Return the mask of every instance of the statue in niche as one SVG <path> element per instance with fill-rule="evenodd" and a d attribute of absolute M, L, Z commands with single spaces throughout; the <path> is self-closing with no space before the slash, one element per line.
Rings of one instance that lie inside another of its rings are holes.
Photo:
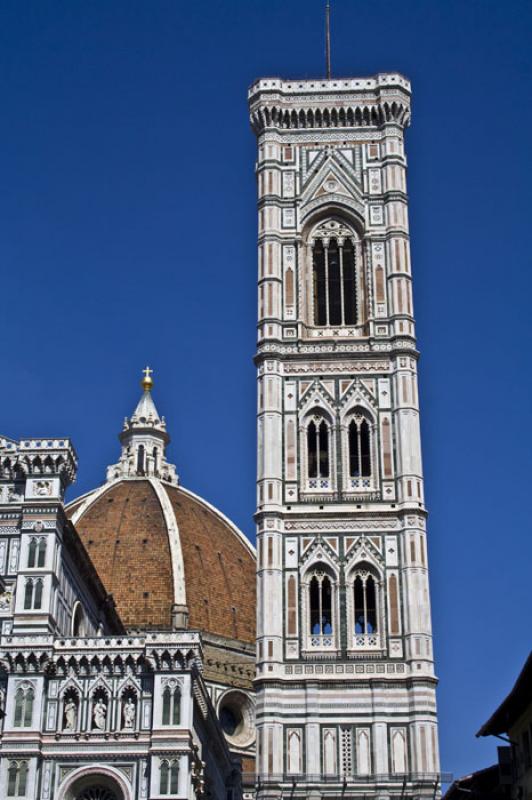
<path fill-rule="evenodd" d="M 12 596 L 12 592 L 7 590 L 0 595 L 0 611 L 9 611 L 11 607 Z"/>
<path fill-rule="evenodd" d="M 77 706 L 73 698 L 71 696 L 66 702 L 64 708 L 64 716 L 65 718 L 64 731 L 69 732 L 75 731 L 76 727 L 77 717 Z"/>
<path fill-rule="evenodd" d="M 123 707 L 124 729 L 128 730 L 132 730 L 135 725 L 136 705 L 131 697 L 128 697 L 124 700 Z"/>
<path fill-rule="evenodd" d="M 106 716 L 107 710 L 106 705 L 101 697 L 95 700 L 93 708 L 93 725 L 95 729 L 101 730 L 105 730 L 106 720 Z"/>

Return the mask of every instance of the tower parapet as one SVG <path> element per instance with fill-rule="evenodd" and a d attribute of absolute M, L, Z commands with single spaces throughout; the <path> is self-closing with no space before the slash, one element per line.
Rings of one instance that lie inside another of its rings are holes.
<path fill-rule="evenodd" d="M 410 82 L 403 76 L 397 73 L 383 73 L 371 78 L 350 79 L 310 80 L 286 80 L 278 78 L 266 78 L 255 81 L 248 91 L 251 125 L 257 135 L 268 129 L 296 130 L 301 129 L 339 129 L 367 127 L 380 127 L 387 124 L 395 124 L 405 128 L 410 123 L 410 101 L 411 91 Z"/>

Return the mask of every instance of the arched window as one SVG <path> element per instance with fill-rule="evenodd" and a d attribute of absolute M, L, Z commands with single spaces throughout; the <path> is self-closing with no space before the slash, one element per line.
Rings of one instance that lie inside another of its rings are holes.
<path fill-rule="evenodd" d="M 349 422 L 348 433 L 349 465 L 349 474 L 350 478 L 367 477 L 371 476 L 371 444 L 370 427 L 368 422 L 364 417 L 357 416 Z"/>
<path fill-rule="evenodd" d="M 35 581 L 35 586 L 33 606 L 34 609 L 41 609 L 42 605 L 43 581 L 39 579 Z"/>
<path fill-rule="evenodd" d="M 33 596 L 33 580 L 27 580 L 25 585 L 24 602 L 24 609 L 27 610 L 32 608 Z"/>
<path fill-rule="evenodd" d="M 376 588 L 375 581 L 372 575 L 363 576 L 357 575 L 354 584 L 355 631 L 356 634 L 368 634 L 376 633 L 378 629 L 376 597 Z"/>
<path fill-rule="evenodd" d="M 329 478 L 329 430 L 326 422 L 323 419 L 310 422 L 307 429 L 307 448 L 308 470 L 308 478 Z"/>
<path fill-rule="evenodd" d="M 334 619 L 334 600 L 333 583 L 330 576 L 322 570 L 316 568 L 311 575 L 308 585 L 308 619 L 310 643 L 312 647 L 332 647 L 334 643 L 335 624 Z"/>
<path fill-rule="evenodd" d="M 46 542 L 45 538 L 41 538 L 38 543 L 37 548 L 37 567 L 45 567 L 46 547 Z"/>
<path fill-rule="evenodd" d="M 339 222 L 329 220 L 320 226 L 313 239 L 312 249 L 314 325 L 323 326 L 357 325 L 358 321 L 355 252 L 351 231 Z"/>
<path fill-rule="evenodd" d="M 145 471 L 145 449 L 143 445 L 139 445 L 137 453 L 137 472 L 139 475 L 143 475 Z"/>
<path fill-rule="evenodd" d="M 161 761 L 160 770 L 160 795 L 172 795 L 178 793 L 178 779 L 179 765 L 177 759 L 167 760 Z"/>
<path fill-rule="evenodd" d="M 169 762 L 165 760 L 161 762 L 160 769 L 160 794 L 168 794 L 169 778 Z"/>
<path fill-rule="evenodd" d="M 369 569 L 364 567 L 356 570 L 353 576 L 351 601 L 352 605 L 352 633 L 354 646 L 358 648 L 363 647 L 374 648 L 380 646 L 381 623 L 380 586 L 377 576 Z"/>
<path fill-rule="evenodd" d="M 33 714 L 34 692 L 32 687 L 23 686 L 16 690 L 15 698 L 14 721 L 14 727 L 31 727 Z"/>
<path fill-rule="evenodd" d="M 13 761 L 9 763 L 8 774 L 7 797 L 17 797 L 22 798 L 26 796 L 26 790 L 28 767 L 28 761 L 16 762 Z"/>
<path fill-rule="evenodd" d="M 156 476 L 158 473 L 159 466 L 158 461 L 158 448 L 154 447 L 152 452 L 153 458 L 154 472 Z"/>
<path fill-rule="evenodd" d="M 165 725 L 180 725 L 180 713 L 181 697 L 180 688 L 177 686 L 166 686 L 163 693 L 162 724 Z"/>
<path fill-rule="evenodd" d="M 32 568 L 35 567 L 36 559 L 37 546 L 37 542 L 36 538 L 32 537 L 30 541 L 28 552 L 28 568 Z"/>

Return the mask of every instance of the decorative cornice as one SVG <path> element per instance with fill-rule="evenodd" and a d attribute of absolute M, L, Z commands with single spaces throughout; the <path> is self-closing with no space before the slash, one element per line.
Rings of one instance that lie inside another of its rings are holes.
<path fill-rule="evenodd" d="M 394 124 L 402 128 L 407 127 L 410 121 L 410 83 L 403 76 L 396 74 L 380 74 L 372 78 L 352 78 L 348 79 L 291 81 L 267 78 L 256 81 L 251 87 L 248 94 L 251 127 L 258 136 L 268 130 L 371 128 L 378 129 L 387 124 Z"/>

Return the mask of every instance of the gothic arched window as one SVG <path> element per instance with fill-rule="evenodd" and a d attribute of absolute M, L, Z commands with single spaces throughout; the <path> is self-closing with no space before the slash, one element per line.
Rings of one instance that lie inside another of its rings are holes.
<path fill-rule="evenodd" d="M 37 550 L 37 567 L 45 567 L 46 547 L 46 538 L 41 538 L 38 543 Z"/>
<path fill-rule="evenodd" d="M 16 690 L 15 698 L 14 721 L 14 727 L 31 727 L 33 714 L 34 692 L 33 687 L 23 686 Z"/>
<path fill-rule="evenodd" d="M 315 569 L 309 577 L 307 589 L 308 631 L 309 640 L 312 647 L 330 647 L 334 646 L 335 623 L 334 600 L 334 585 L 331 576 L 322 569 Z"/>
<path fill-rule="evenodd" d="M 180 716 L 181 694 L 180 689 L 177 685 L 176 687 L 166 686 L 163 693 L 162 720 L 162 725 L 180 725 Z"/>
<path fill-rule="evenodd" d="M 364 648 L 373 649 L 381 647 L 382 611 L 381 584 L 377 574 L 366 565 L 359 565 L 351 576 L 349 583 L 350 587 L 349 613 L 352 632 L 352 640 L 354 648 Z"/>
<path fill-rule="evenodd" d="M 42 603 L 43 584 L 42 580 L 39 579 L 35 581 L 35 588 L 33 604 L 33 609 L 41 609 Z"/>
<path fill-rule="evenodd" d="M 312 420 L 307 427 L 307 448 L 308 478 L 325 478 L 329 477 L 329 430 L 326 422 L 322 419 L 316 421 Z"/>
<path fill-rule="evenodd" d="M 35 567 L 36 559 L 37 546 L 37 542 L 36 538 L 32 537 L 30 541 L 28 552 L 28 568 L 32 568 Z"/>
<path fill-rule="evenodd" d="M 372 467 L 371 462 L 371 437 L 370 426 L 366 418 L 356 417 L 349 422 L 348 433 L 349 465 L 349 476 L 353 478 L 356 477 L 367 477 L 371 476 Z"/>
<path fill-rule="evenodd" d="M 12 761 L 9 765 L 8 772 L 7 797 L 22 798 L 26 796 L 26 790 L 28 767 L 28 761 L 16 762 Z"/>
<path fill-rule="evenodd" d="M 35 610 L 41 609 L 42 605 L 43 583 L 41 579 L 34 580 L 32 579 L 28 579 L 25 584 L 24 599 L 24 610 L 37 609 Z"/>
<path fill-rule="evenodd" d="M 178 793 L 178 777 L 179 767 L 177 759 L 167 760 L 166 759 L 161 762 L 160 769 L 160 795 L 173 795 Z"/>
<path fill-rule="evenodd" d="M 377 612 L 377 592 L 375 579 L 371 574 L 365 575 L 358 574 L 355 579 L 354 584 L 354 632 L 357 634 L 369 634 L 376 633 L 378 629 Z"/>
<path fill-rule="evenodd" d="M 331 220 L 320 226 L 313 241 L 312 249 L 314 326 L 326 326 L 356 325 L 358 321 L 355 248 L 348 229 L 340 223 Z"/>
<path fill-rule="evenodd" d="M 24 609 L 27 610 L 32 608 L 33 596 L 33 580 L 27 580 L 25 585 L 24 600 Z"/>

